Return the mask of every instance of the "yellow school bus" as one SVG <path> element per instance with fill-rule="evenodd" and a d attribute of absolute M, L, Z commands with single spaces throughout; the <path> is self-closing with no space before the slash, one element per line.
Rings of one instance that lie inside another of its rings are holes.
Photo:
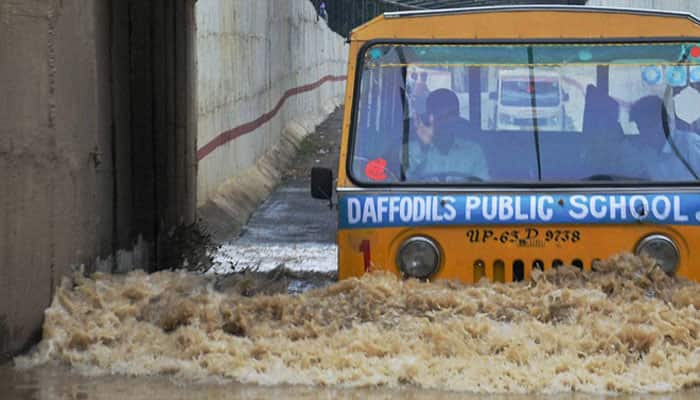
<path fill-rule="evenodd" d="M 527 279 L 534 269 L 545 270 L 567 264 L 588 270 L 598 260 L 623 252 L 649 255 L 667 274 L 700 279 L 700 263 L 700 170 L 700 21 L 689 14 L 641 10 L 562 6 L 458 9 L 385 14 L 352 31 L 342 140 L 337 181 L 339 279 L 385 269 L 401 276 L 430 280 L 439 279 L 513 281 Z M 332 172 L 317 168 L 312 171 L 312 195 L 317 198 L 332 198 Z"/>

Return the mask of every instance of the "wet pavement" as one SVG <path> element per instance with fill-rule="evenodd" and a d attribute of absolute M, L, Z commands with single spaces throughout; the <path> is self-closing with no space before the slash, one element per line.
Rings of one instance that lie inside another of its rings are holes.
<path fill-rule="evenodd" d="M 238 236 L 223 244 L 216 258 L 214 272 L 225 273 L 249 269 L 266 271 L 282 266 L 294 271 L 316 271 L 335 274 L 336 268 L 337 253 L 335 242 L 337 223 L 337 210 L 328 206 L 329 202 L 310 198 L 310 170 L 312 166 L 331 168 L 337 176 L 338 154 L 343 114 L 342 107 L 335 110 L 302 144 L 300 154 L 293 164 L 282 183 L 253 214 Z"/>
<path fill-rule="evenodd" d="M 248 245 L 271 244 L 326 243 L 331 244 L 335 243 L 335 233 L 337 220 L 336 211 L 328 207 L 327 202 L 316 200 L 310 197 L 308 180 L 295 179 L 285 183 L 271 194 L 271 195 L 253 215 L 249 223 L 243 227 L 240 238 L 236 239 L 233 243 L 243 246 Z"/>
<path fill-rule="evenodd" d="M 281 184 L 257 210 L 243 229 L 240 236 L 231 240 L 240 245 L 254 245 L 264 243 L 294 244 L 299 243 L 335 243 L 337 216 L 336 210 L 330 208 L 327 201 L 312 199 L 310 195 L 310 170 L 312 166 L 331 168 L 337 177 L 338 154 L 343 114 L 341 106 L 333 112 L 302 145 L 301 154 L 294 163 L 294 167 L 289 170 L 285 179 Z"/>

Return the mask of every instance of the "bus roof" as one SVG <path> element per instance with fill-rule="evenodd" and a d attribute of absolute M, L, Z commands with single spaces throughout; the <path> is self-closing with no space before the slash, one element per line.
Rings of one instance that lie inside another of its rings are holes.
<path fill-rule="evenodd" d="M 471 13 L 498 12 L 511 12 L 541 10 L 575 11 L 592 12 L 619 13 L 643 15 L 671 16 L 675 17 L 688 18 L 700 24 L 700 20 L 691 13 L 679 11 L 670 11 L 636 8 L 610 7 L 580 6 L 572 5 L 506 5 L 504 6 L 466 7 L 460 8 L 450 8 L 426 10 L 420 10 L 393 12 L 389 12 L 382 14 L 387 18 L 415 17 L 441 15 L 449 15 Z"/>
<path fill-rule="evenodd" d="M 586 4 L 588 0 L 384 0 L 384 2 L 399 5 L 405 9 L 419 10 L 452 8 L 475 7 L 502 5 L 533 4 L 555 4 L 582 5 Z"/>
<path fill-rule="evenodd" d="M 561 5 L 521 5 L 517 6 L 494 6 L 394 12 L 385 13 L 352 31 L 351 41 L 364 41 L 376 39 L 531 39 L 595 39 L 628 38 L 633 39 L 656 38 L 700 38 L 700 19 L 690 13 L 677 11 L 665 11 L 644 9 Z M 427 28 L 429 23 L 426 19 L 435 20 L 436 24 Z M 523 19 L 523 13 L 532 14 Z"/>

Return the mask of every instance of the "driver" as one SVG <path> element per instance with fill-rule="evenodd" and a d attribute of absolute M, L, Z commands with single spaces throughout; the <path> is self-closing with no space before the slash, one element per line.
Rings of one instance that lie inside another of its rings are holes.
<path fill-rule="evenodd" d="M 489 176 L 487 164 L 483 151 L 479 145 L 463 138 L 469 129 L 469 123 L 459 116 L 459 101 L 455 93 L 448 89 L 439 89 L 430 93 L 426 100 L 426 112 L 419 116 L 416 127 L 416 138 L 409 142 L 409 164 L 406 169 L 406 176 L 408 180 L 420 181 L 426 178 L 433 178 L 444 177 L 446 181 L 451 178 L 456 181 L 473 180 L 487 180 Z"/>

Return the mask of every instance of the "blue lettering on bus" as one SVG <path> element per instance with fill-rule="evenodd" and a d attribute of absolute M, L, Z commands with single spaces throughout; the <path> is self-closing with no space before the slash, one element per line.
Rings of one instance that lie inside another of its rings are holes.
<path fill-rule="evenodd" d="M 422 194 L 370 195 L 351 195 L 342 197 L 339 206 L 339 224 L 341 229 L 404 226 L 450 225 L 497 225 L 520 224 L 620 224 L 641 223 L 687 225 L 700 225 L 700 194 L 678 193 L 657 194 L 541 194 L 537 195 L 485 194 L 448 194 L 444 195 Z"/>

